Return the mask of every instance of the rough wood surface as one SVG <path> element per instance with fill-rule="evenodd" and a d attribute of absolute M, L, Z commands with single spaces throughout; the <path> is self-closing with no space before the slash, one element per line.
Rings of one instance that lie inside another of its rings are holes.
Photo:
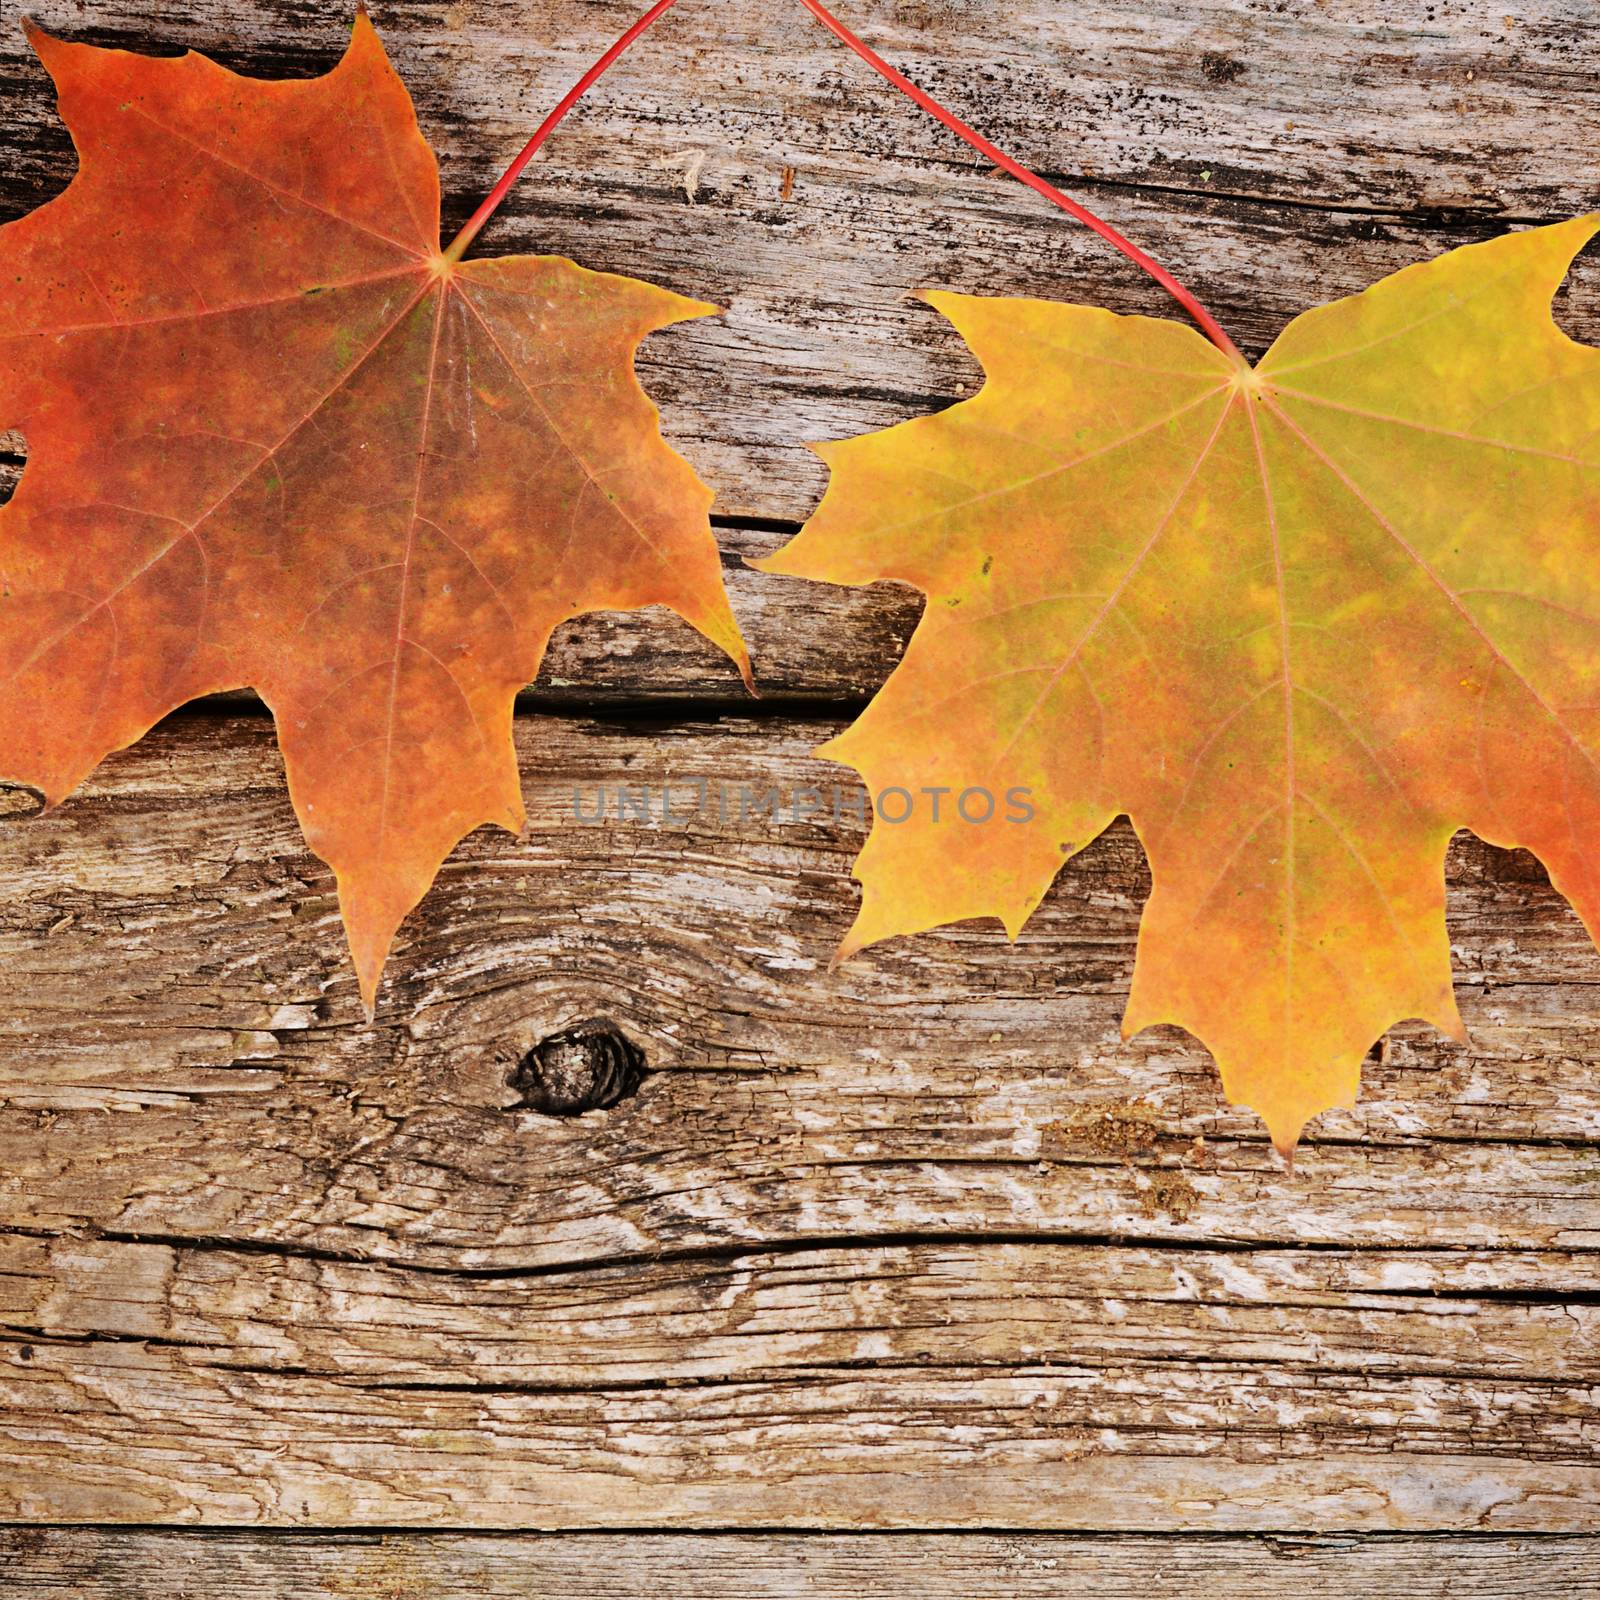
<path fill-rule="evenodd" d="M 15 1517 L 570 1525 L 864 1524 L 933 1526 L 1590 1528 L 1600 1496 L 1600 1218 L 1592 1007 L 1600 956 L 1527 858 L 1462 840 L 1452 854 L 1450 902 L 1472 1047 L 1409 1028 L 1371 1068 L 1362 1106 L 1319 1121 L 1291 1180 L 1246 1114 L 1222 1106 L 1207 1058 L 1174 1030 L 1116 1042 L 1144 874 L 1132 836 L 1120 829 L 1071 868 L 1016 948 L 975 926 L 890 944 L 830 974 L 825 954 L 849 917 L 851 828 L 786 820 L 794 789 L 829 777 L 806 753 L 826 725 L 729 718 L 713 724 L 519 719 L 533 820 L 528 837 L 476 834 L 409 928 L 374 1027 L 362 1027 L 343 964 L 327 875 L 299 843 L 265 719 L 191 716 L 113 760 L 71 806 L 4 829 L 0 964 L 12 1092 L 0 1119 L 1 1511 Z M 574 1121 L 517 1110 L 508 1069 L 538 1037 L 597 1012 L 614 1017 L 657 1068 L 633 1099 Z M 572 799 L 673 785 L 680 813 L 704 777 L 709 805 L 695 821 L 572 823 Z M 716 817 L 721 783 L 779 788 L 779 816 Z"/>
<path fill-rule="evenodd" d="M 917 1594 L 931 1600 L 1004 1595 L 1013 1600 L 1236 1600 L 1241 1594 L 1293 1594 L 1301 1600 L 1367 1600 L 1376 1594 L 1439 1600 L 1470 1594 L 1481 1600 L 1536 1600 L 1585 1594 L 1600 1586 L 1600 1542 L 1584 1537 L 1423 1539 L 1412 1536 L 1170 1539 L 1017 1534 L 836 1536 L 832 1535 L 709 1535 L 692 1540 L 647 1534 L 502 1537 L 143 1532 L 115 1535 L 84 1529 L 0 1531 L 0 1557 L 17 1600 L 177 1600 L 221 1593 L 235 1600 L 427 1600 L 460 1593 L 476 1600 L 542 1600 L 551 1595 L 579 1594 L 589 1600 L 861 1600 L 865 1596 Z"/>
<path fill-rule="evenodd" d="M 684 3 L 564 128 L 482 245 L 555 250 L 724 302 L 729 315 L 650 340 L 641 368 L 675 440 L 718 490 L 730 585 L 768 700 L 744 702 L 724 665 L 666 617 L 587 618 L 562 631 L 517 731 L 533 821 L 526 838 L 475 834 L 402 932 L 375 1026 L 361 1022 L 326 872 L 299 840 L 266 719 L 213 707 L 175 719 L 45 819 L 0 796 L 0 1518 L 559 1527 L 1596 1530 L 1600 1516 L 1600 957 L 1532 859 L 1460 838 L 1449 858 L 1451 932 L 1470 1046 L 1402 1027 L 1368 1065 L 1362 1104 L 1318 1121 L 1290 1177 L 1177 1030 L 1116 1039 L 1147 871 L 1125 825 L 1073 862 L 1016 947 L 976 924 L 889 944 L 830 974 L 826 957 L 852 915 L 855 782 L 807 754 L 890 669 L 917 616 L 914 596 L 787 583 L 743 568 L 815 504 L 822 469 L 797 441 L 876 428 L 967 393 L 977 374 L 950 331 L 904 293 L 918 284 L 1071 297 L 1165 315 L 1123 264 L 891 97 L 802 18 L 756 0 Z M 1587 0 L 1410 5 L 1397 18 L 1349 3 L 840 1 L 860 31 L 1023 158 L 1070 183 L 1187 278 L 1253 352 L 1295 312 L 1453 244 L 1592 206 L 1596 36 Z M 351 1566 L 347 1544 L 11 1533 L 25 1595 L 177 1593 L 180 1567 L 204 1593 L 540 1593 L 588 1580 L 587 1594 L 869 1593 L 909 1569 L 928 1593 L 1217 1593 L 1566 1593 L 1594 1587 L 1592 1542 L 1049 1539 L 1033 1534 L 894 1541 L 385 1541 Z M 542 110 L 634 12 L 633 0 L 462 0 L 375 9 L 443 161 L 448 222 L 462 218 Z M 348 20 L 327 7 L 259 0 L 220 12 L 142 0 L 41 0 L 42 23 L 101 43 L 202 48 L 243 71 L 311 73 L 337 57 Z M 637 1096 L 575 1120 L 518 1110 L 508 1071 L 537 1040 L 593 1016 L 613 1018 L 653 1067 Z M 44 78 L 13 33 L 0 39 L 0 217 L 44 200 L 72 171 Z M 1592 257 L 1558 306 L 1572 333 L 1600 338 Z M 617 820 L 615 795 L 650 788 L 651 820 Z M 591 827 L 571 814 L 605 788 L 614 815 Z M 783 815 L 806 788 L 823 791 L 822 817 Z M 779 815 L 738 807 L 776 787 Z"/>

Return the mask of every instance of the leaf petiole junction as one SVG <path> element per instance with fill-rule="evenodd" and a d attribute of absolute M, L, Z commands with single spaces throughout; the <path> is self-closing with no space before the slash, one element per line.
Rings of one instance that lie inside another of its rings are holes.
<path fill-rule="evenodd" d="M 1163 266 L 1108 223 L 1000 149 L 886 62 L 817 0 L 799 0 L 813 17 L 897 90 L 1001 169 L 1098 234 L 1149 276 L 1179 304 L 1210 341 L 1241 366 L 1247 364 L 1229 336 L 1204 305 Z M 445 262 L 457 263 L 532 159 L 579 100 L 632 44 L 678 1 L 656 0 L 590 67 L 550 112 L 443 254 Z"/>

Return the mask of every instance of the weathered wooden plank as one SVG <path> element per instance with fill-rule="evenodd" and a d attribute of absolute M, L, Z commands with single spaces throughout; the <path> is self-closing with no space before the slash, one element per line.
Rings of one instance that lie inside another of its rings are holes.
<path fill-rule="evenodd" d="M 646 726 L 525 717 L 517 722 L 532 819 L 526 839 L 483 830 L 466 843 L 401 934 L 375 1027 L 362 1026 L 326 872 L 299 841 L 265 720 L 189 717 L 110 760 L 83 793 L 47 817 L 0 829 L 0 1005 L 8 1083 L 0 1134 L 0 1222 L 13 1227 L 104 1230 L 151 1242 L 213 1237 L 430 1265 L 519 1268 L 741 1244 L 942 1233 L 1572 1250 L 1600 1244 L 1600 1083 L 1594 1050 L 1600 957 L 1529 858 L 1463 840 L 1451 853 L 1451 909 L 1470 1048 L 1407 1027 L 1369 1068 L 1361 1106 L 1319 1119 L 1290 1181 L 1247 1114 L 1224 1108 L 1208 1058 L 1175 1029 L 1117 1041 L 1146 872 L 1124 827 L 1072 863 L 1016 948 L 976 923 L 882 946 L 830 973 L 826 960 L 854 905 L 846 868 L 860 825 L 737 816 L 741 785 L 792 793 L 833 773 L 806 753 L 828 725 L 741 721 Z M 593 1014 L 613 1017 L 659 1068 L 639 1094 L 605 1115 L 564 1122 L 517 1109 L 507 1070 L 537 1039 Z M 621 787 L 657 793 L 653 823 L 573 824 L 573 796 Z M 661 785 L 685 808 L 694 778 L 708 782 L 708 810 L 692 822 L 660 822 Z M 728 821 L 716 819 L 717 783 L 729 786 Z"/>
<path fill-rule="evenodd" d="M 240 1251 L 225 1246 L 136 1244 L 110 1239 L 0 1235 L 0 1329 L 16 1343 L 150 1339 L 195 1369 L 316 1375 L 370 1385 L 422 1384 L 443 1389 L 576 1390 L 784 1380 L 827 1368 L 917 1369 L 912 1388 L 936 1385 L 944 1368 L 1268 1366 L 1308 1390 L 1333 1373 L 1420 1381 L 1433 1392 L 1518 1380 L 1600 1383 L 1600 1254 L 1491 1251 L 1218 1251 L 1199 1246 L 973 1242 L 809 1247 L 497 1276 Z M 1509 1448 L 1523 1423 L 1507 1418 L 1495 1445 Z"/>
<path fill-rule="evenodd" d="M 1119 258 L 885 89 L 794 7 L 727 0 L 681 7 L 630 54 L 554 142 L 481 243 L 484 251 L 551 250 L 649 277 L 727 306 L 729 313 L 649 340 L 641 371 L 667 411 L 667 431 L 709 479 L 724 513 L 798 519 L 814 505 L 824 474 L 802 442 L 880 427 L 970 390 L 978 372 L 942 319 L 905 295 L 918 285 L 1091 300 L 1116 310 L 1168 314 L 1163 295 Z M 1222 0 L 935 6 L 858 0 L 841 8 L 864 33 L 1022 158 L 1072 184 L 1196 289 L 1249 351 L 1259 351 L 1297 310 L 1357 290 L 1397 267 L 1519 220 L 1555 220 L 1593 205 L 1591 130 L 1600 111 L 1585 0 L 1539 0 L 1508 19 L 1502 0 L 1465 0 L 1381 18 L 1355 0 L 1298 0 L 1251 11 Z M 456 5 L 386 4 L 374 13 L 441 155 L 448 221 L 460 221 L 560 92 L 637 11 L 633 0 L 462 0 Z M 70 0 L 40 0 L 39 20 L 81 38 L 171 50 L 192 44 L 245 71 L 306 74 L 336 60 L 349 24 L 335 9 L 287 0 L 250 0 L 223 13 L 141 0 L 102 0 L 89 17 Z M 60 188 L 73 164 L 43 76 L 14 31 L 0 40 L 5 216 Z M 1600 329 L 1589 265 L 1562 304 L 1569 328 L 1592 340 Z"/>
<path fill-rule="evenodd" d="M 0 1508 L 13 1517 L 572 1525 L 795 1523 L 946 1526 L 1590 1528 L 1600 1496 L 1595 1404 L 1596 1087 L 1588 1038 L 1594 952 L 1526 857 L 1458 844 L 1451 885 L 1470 1019 L 1491 1037 L 1487 1054 L 1412 1038 L 1374 1068 L 1371 1102 L 1324 1125 L 1289 1183 L 1245 1116 L 1221 1111 L 1205 1060 L 1172 1035 L 1127 1048 L 1112 1041 L 1144 877 L 1125 831 L 1078 864 L 1019 951 L 974 928 L 904 942 L 829 975 L 821 956 L 849 915 L 842 866 L 856 828 L 718 811 L 715 786 L 794 789 L 828 777 L 804 753 L 827 725 L 740 721 L 655 725 L 519 718 L 534 821 L 527 840 L 481 833 L 416 923 L 377 1028 L 353 1025 L 326 876 L 297 840 L 265 720 L 194 716 L 111 761 L 79 800 L 7 831 L 15 893 L 0 924 L 11 1102 L 0 1119 L 0 1219 L 17 1231 L 1 1267 Z M 662 1068 L 635 1099 L 574 1123 L 515 1111 L 506 1068 L 535 1037 L 596 1010 L 617 1015 Z M 621 788 L 654 790 L 653 822 L 573 823 L 573 798 Z M 1345 1252 L 1240 1248 L 1285 1243 L 1359 1246 Z"/>
<path fill-rule="evenodd" d="M 107 1240 L 0 1239 L 0 1510 L 4 1515 L 456 1522 L 541 1521 L 533 1496 L 561 1493 L 571 1522 L 830 1520 L 1080 1525 L 1293 1526 L 1295 1494 L 1339 1483 L 1333 1505 L 1300 1508 L 1311 1525 L 1593 1527 L 1593 1508 L 1563 1496 L 1594 1492 L 1600 1328 L 1595 1258 L 1452 1252 L 1245 1252 L 976 1244 L 827 1248 L 496 1277 Z M 492 1469 L 495 1495 L 428 1503 L 452 1470 Z M 1023 1514 L 1013 1477 L 1021 1461 L 1057 1485 Z M 585 1483 L 603 1429 L 623 1483 Z M 1270 1490 L 1253 1469 L 1270 1459 L 1283 1470 Z M 787 1502 L 779 1485 L 799 1479 L 809 1486 Z M 47 1482 L 37 1462 L 71 1462 Z M 1061 1455 L 1085 1476 L 1084 1500 Z"/>
<path fill-rule="evenodd" d="M 1415 1528 L 1594 1532 L 1600 1492 L 1592 1386 L 1555 1379 L 1457 1380 L 1327 1372 L 1317 1381 L 1270 1366 L 1130 1364 L 1112 1369 L 1043 1363 L 1009 1371 L 966 1366 L 915 1373 L 873 1363 L 861 1370 L 821 1367 L 787 1380 L 560 1389 L 356 1383 L 319 1374 L 207 1368 L 155 1340 L 0 1344 L 0 1513 L 9 1520 L 278 1522 L 459 1527 L 810 1526 L 1245 1530 Z"/>
<path fill-rule="evenodd" d="M 849 1536 L 808 1534 L 474 1536 L 153 1531 L 114 1533 L 93 1529 L 0 1529 L 0 1551 L 15 1600 L 170 1600 L 185 1595 L 226 1594 L 233 1600 L 427 1600 L 467 1592 L 477 1600 L 533 1600 L 574 1592 L 596 1600 L 861 1600 L 861 1596 L 915 1592 L 932 1600 L 966 1600 L 1003 1595 L 1011 1600 L 1235 1600 L 1240 1594 L 1289 1592 L 1316 1600 L 1364 1600 L 1387 1593 L 1437 1600 L 1469 1593 L 1483 1600 L 1534 1600 L 1592 1592 L 1600 1583 L 1600 1541 L 1581 1536 L 1433 1539 L 1406 1535 L 1282 1538 L 1006 1534 Z"/>

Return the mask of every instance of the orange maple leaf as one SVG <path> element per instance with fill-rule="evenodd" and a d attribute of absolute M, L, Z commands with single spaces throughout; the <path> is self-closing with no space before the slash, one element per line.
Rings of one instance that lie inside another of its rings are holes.
<path fill-rule="evenodd" d="M 816 516 L 764 569 L 854 585 L 890 578 L 922 588 L 929 604 L 902 663 L 856 725 L 822 749 L 881 790 L 947 793 L 940 822 L 928 801 L 880 812 L 857 865 L 863 905 L 841 951 L 962 919 L 996 915 L 1014 938 L 1066 860 L 1126 811 L 1148 852 L 1153 876 L 1122 1033 L 1165 1021 L 1185 1025 L 1215 1053 L 1229 1098 L 1255 1107 L 1286 1152 L 1314 1113 L 1354 1100 L 1363 1054 L 1393 1021 L 1420 1017 L 1461 1039 L 1444 917 L 1443 855 L 1457 828 L 1536 852 L 1592 932 L 1600 931 L 1600 354 L 1557 329 L 1549 303 L 1573 256 L 1600 227 L 1597 215 L 1457 250 L 1294 320 L 1254 370 L 1182 324 L 1034 300 L 928 294 L 980 358 L 988 379 L 976 398 L 875 435 L 819 448 L 833 475 Z M 1009 822 L 1003 795 L 1026 788 L 1034 821 Z"/>
<path fill-rule="evenodd" d="M 0 231 L 0 425 L 24 432 L 30 456 L 18 493 L 0 515 L 0 771 L 58 802 L 110 751 L 133 742 L 175 706 L 204 693 L 250 685 L 273 710 L 296 810 L 310 846 L 332 866 L 368 1012 L 393 934 L 459 838 L 485 821 L 518 830 L 525 821 L 511 736 L 512 698 L 535 675 L 551 630 L 580 611 L 669 605 L 750 673 L 707 519 L 712 495 L 664 441 L 631 362 L 647 332 L 715 309 L 631 278 L 592 273 L 554 256 L 461 261 L 440 249 L 438 171 L 407 94 L 363 13 L 342 62 L 316 81 L 244 80 L 196 54 L 160 60 L 28 34 L 54 79 L 81 168 L 61 197 Z"/>

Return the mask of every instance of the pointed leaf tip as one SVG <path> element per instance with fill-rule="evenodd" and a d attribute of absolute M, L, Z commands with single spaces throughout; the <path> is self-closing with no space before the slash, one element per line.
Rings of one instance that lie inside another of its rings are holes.
<path fill-rule="evenodd" d="M 31 16 L 25 16 L 20 23 L 26 41 L 39 59 L 44 62 L 47 53 L 65 47 L 65 41 L 45 29 Z"/>
<path fill-rule="evenodd" d="M 371 1015 L 391 937 L 456 842 L 486 818 L 520 823 L 508 686 L 525 683 L 530 643 L 576 612 L 666 604 L 705 620 L 749 676 L 707 519 L 711 492 L 668 444 L 615 336 L 668 291 L 540 256 L 476 264 L 489 284 L 471 300 L 458 279 L 449 319 L 437 262 L 438 166 L 364 8 L 357 8 L 343 70 L 285 84 L 196 69 L 197 57 L 159 59 L 56 41 L 28 18 L 24 30 L 58 81 L 71 69 L 77 110 L 96 121 L 77 179 L 45 208 L 0 233 L 11 320 L 38 332 L 6 351 L 5 390 L 39 397 L 29 450 L 53 472 L 26 476 L 4 519 L 29 557 L 0 613 L 1 771 L 58 796 L 186 699 L 250 683 L 272 708 L 293 802 L 312 849 L 335 866 L 364 1008 Z M 84 604 L 83 507 L 111 507 L 93 533 L 96 603 Z M 114 247 L 117 301 L 109 323 L 97 281 Z M 176 538 L 151 556 L 150 527 L 176 523 Z M 149 100 L 150 118 L 108 115 L 137 96 Z M 154 125 L 185 143 L 181 163 Z M 175 275 L 174 239 L 189 242 Z"/>

